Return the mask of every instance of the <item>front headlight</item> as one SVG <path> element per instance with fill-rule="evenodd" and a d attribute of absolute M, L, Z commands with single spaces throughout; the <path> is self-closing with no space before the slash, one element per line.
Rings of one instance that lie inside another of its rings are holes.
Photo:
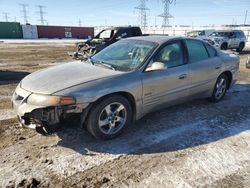
<path fill-rule="evenodd" d="M 75 104 L 76 101 L 75 100 L 73 97 L 65 96 L 54 96 L 46 95 L 36 94 L 32 94 L 28 97 L 27 102 L 28 104 L 40 106 L 53 106 L 64 105 L 68 105 Z"/>

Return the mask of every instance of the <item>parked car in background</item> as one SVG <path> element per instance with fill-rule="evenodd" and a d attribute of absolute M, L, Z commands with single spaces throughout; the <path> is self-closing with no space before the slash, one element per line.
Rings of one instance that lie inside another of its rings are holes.
<path fill-rule="evenodd" d="M 199 38 L 201 39 L 206 38 L 214 32 L 216 31 L 213 29 L 210 30 L 198 30 L 187 32 L 187 37 Z"/>
<path fill-rule="evenodd" d="M 204 40 L 206 40 L 216 47 L 222 50 L 232 49 L 236 49 L 238 53 L 239 52 L 240 52 L 244 49 L 246 42 L 246 37 L 243 31 L 239 30 L 221 30 L 213 33 L 206 39 Z"/>
<path fill-rule="evenodd" d="M 24 78 L 17 87 L 13 95 L 12 104 L 17 115 L 22 125 L 28 127 L 47 133 L 58 127 L 66 119 L 79 117 L 79 125 L 85 125 L 90 133 L 97 138 L 106 139 L 114 138 L 122 133 L 126 127 L 130 125 L 133 120 L 138 120 L 148 113 L 166 107 L 197 98 L 208 98 L 213 102 L 218 102 L 222 100 L 227 90 L 236 82 L 239 69 L 239 56 L 218 50 L 206 42 L 201 40 L 181 37 L 147 36 L 149 37 L 135 37 L 121 40 L 111 45 L 90 58 L 86 61 L 79 61 L 64 64 L 48 68 L 44 70 L 33 73 Z"/>

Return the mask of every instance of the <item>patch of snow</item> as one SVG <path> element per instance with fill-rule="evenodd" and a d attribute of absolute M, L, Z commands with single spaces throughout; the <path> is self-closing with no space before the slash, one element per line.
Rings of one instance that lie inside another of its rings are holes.
<path fill-rule="evenodd" d="M 11 119 L 16 117 L 16 115 L 13 110 L 9 109 L 0 109 L 0 120 L 4 120 Z"/>

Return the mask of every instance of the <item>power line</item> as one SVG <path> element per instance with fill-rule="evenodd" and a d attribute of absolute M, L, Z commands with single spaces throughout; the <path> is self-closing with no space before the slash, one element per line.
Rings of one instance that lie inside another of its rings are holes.
<path fill-rule="evenodd" d="M 44 14 L 47 13 L 43 10 L 47 7 L 41 5 L 37 5 L 37 6 L 39 10 L 38 12 L 40 16 L 40 18 L 41 19 L 37 20 L 41 22 L 41 25 L 45 25 L 46 20 L 44 18 Z"/>
<path fill-rule="evenodd" d="M 26 4 L 18 4 L 21 6 L 22 10 L 21 11 L 23 14 L 24 24 L 27 24 L 28 22 L 28 18 L 27 11 L 28 5 Z"/>
<path fill-rule="evenodd" d="M 158 16 L 163 18 L 162 27 L 164 28 L 169 26 L 169 18 L 173 18 L 173 17 L 169 12 L 170 3 L 171 4 L 174 2 L 176 2 L 176 0 L 162 0 L 162 1 L 164 5 L 164 9 L 163 13 Z"/>
<path fill-rule="evenodd" d="M 141 27 L 145 29 L 147 26 L 147 11 L 149 11 L 149 8 L 146 7 L 146 1 L 148 0 L 139 0 L 139 6 L 135 7 L 136 10 L 138 10 L 138 20 L 140 24 Z"/>
<path fill-rule="evenodd" d="M 5 12 L 4 11 L 3 15 L 6 22 L 8 22 L 10 17 L 9 18 L 9 13 Z"/>

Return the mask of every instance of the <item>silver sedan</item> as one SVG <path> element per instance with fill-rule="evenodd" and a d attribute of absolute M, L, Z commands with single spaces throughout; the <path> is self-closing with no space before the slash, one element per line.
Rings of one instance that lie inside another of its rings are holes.
<path fill-rule="evenodd" d="M 239 69 L 239 57 L 236 55 L 220 51 L 203 41 L 189 38 L 174 37 L 147 36 L 149 37 L 139 37 L 121 40 L 105 49 L 86 61 L 80 61 L 72 62 L 45 69 L 31 74 L 24 78 L 17 87 L 13 95 L 12 102 L 15 111 L 21 124 L 26 127 L 33 128 L 40 132 L 49 134 L 61 126 L 63 122 L 77 118 L 81 127 L 85 126 L 90 133 L 97 138 L 104 139 L 114 138 L 122 133 L 126 127 L 130 125 L 134 120 L 138 120 L 146 114 L 150 112 L 196 98 L 207 98 L 212 102 L 219 102 L 224 96 L 227 90 L 236 82 Z"/>

